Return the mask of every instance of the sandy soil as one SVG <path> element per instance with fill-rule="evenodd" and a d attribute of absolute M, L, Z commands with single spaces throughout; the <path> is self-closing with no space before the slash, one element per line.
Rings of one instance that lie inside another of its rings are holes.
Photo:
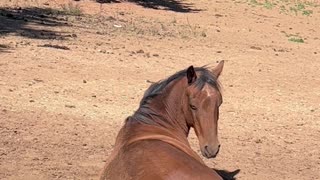
<path fill-rule="evenodd" d="M 306 4 L 303 8 L 293 2 L 277 1 L 277 5 L 253 3 L 255 1 L 210 1 L 206 0 L 166 1 L 151 1 L 147 4 L 140 1 L 101 4 L 87 0 L 77 2 L 64 0 L 43 0 L 7 1 L 0 2 L 0 179 L 97 179 L 99 173 L 112 149 L 115 137 L 125 118 L 134 112 L 142 95 L 150 83 L 164 78 L 192 64 L 198 66 L 213 64 L 220 60 L 226 60 L 224 72 L 221 78 L 224 99 L 219 122 L 219 134 L 222 145 L 220 153 L 216 159 L 205 160 L 208 166 L 232 171 L 238 169 L 242 170 L 236 178 L 253 180 L 286 179 L 313 180 L 320 179 L 320 96 L 320 7 L 315 4 Z M 199 153 L 196 137 L 191 132 L 190 139 L 193 149 Z M 79 11 L 84 14 L 77 17 Z"/>

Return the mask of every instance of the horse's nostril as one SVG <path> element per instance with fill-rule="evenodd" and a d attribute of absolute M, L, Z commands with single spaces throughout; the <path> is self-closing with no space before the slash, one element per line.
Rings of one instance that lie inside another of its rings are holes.
<path fill-rule="evenodd" d="M 204 148 L 204 155 L 207 157 L 209 157 L 210 154 L 208 148 L 209 148 L 208 145 L 205 145 Z"/>

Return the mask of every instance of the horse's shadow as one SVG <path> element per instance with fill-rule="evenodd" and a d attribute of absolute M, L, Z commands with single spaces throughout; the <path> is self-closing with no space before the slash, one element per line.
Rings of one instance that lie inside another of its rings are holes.
<path fill-rule="evenodd" d="M 223 179 L 224 180 L 236 180 L 236 177 L 235 177 L 240 171 L 240 169 L 238 169 L 234 171 L 221 170 L 213 168 L 212 169 L 218 173 Z"/>

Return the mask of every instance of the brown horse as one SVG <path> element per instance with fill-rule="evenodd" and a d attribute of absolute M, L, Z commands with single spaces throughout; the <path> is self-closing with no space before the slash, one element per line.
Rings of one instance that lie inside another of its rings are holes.
<path fill-rule="evenodd" d="M 101 175 L 101 180 L 160 180 L 164 179 L 181 180 L 215 180 L 222 179 L 217 173 L 205 165 L 201 158 L 192 150 L 188 142 L 187 138 L 190 128 L 193 127 L 198 138 L 202 155 L 207 158 L 214 158 L 218 154 L 220 146 L 218 139 L 218 129 L 219 107 L 222 103 L 222 97 L 219 86 L 218 77 L 222 71 L 224 62 L 222 60 L 216 67 L 210 70 L 204 67 L 194 68 L 191 65 L 187 70 L 183 70 L 171 76 L 167 79 L 151 85 L 145 93 L 138 110 L 131 116 L 127 118 L 116 139 L 115 147 L 112 153 L 109 157 Z"/>

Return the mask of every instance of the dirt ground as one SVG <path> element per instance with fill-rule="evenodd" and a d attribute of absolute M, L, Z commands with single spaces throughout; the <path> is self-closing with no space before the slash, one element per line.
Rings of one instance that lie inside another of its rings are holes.
<path fill-rule="evenodd" d="M 0 4 L 0 179 L 96 179 L 113 147 L 115 137 L 125 118 L 136 110 L 144 92 L 151 82 L 157 81 L 191 65 L 200 66 L 226 60 L 225 67 L 220 80 L 223 86 L 224 103 L 220 111 L 219 134 L 222 147 L 217 159 L 204 159 L 208 166 L 231 171 L 240 169 L 237 179 L 256 180 L 285 179 L 316 180 L 320 179 L 320 8 L 318 1 L 303 2 L 291 1 L 218 1 L 200 0 L 170 1 L 161 0 L 102 3 L 86 0 L 77 1 L 57 0 L 2 0 Z M 190 139 L 193 149 L 200 154 L 197 139 L 192 131 Z"/>

